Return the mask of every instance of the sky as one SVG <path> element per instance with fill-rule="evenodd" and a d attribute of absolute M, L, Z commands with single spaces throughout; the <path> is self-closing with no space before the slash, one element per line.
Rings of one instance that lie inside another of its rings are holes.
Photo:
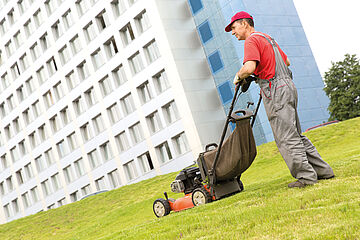
<path fill-rule="evenodd" d="M 326 71 L 328 71 L 331 66 L 331 62 L 334 62 L 343 60 L 346 53 L 357 55 L 358 59 L 360 58 L 360 0 L 293 0 L 308 40 L 321 74 L 323 76 Z"/>

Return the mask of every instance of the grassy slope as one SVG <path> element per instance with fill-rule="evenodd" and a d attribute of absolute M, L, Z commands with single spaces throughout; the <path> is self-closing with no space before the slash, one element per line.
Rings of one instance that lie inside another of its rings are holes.
<path fill-rule="evenodd" d="M 278 239 L 360 239 L 360 118 L 313 130 L 306 134 L 312 141 L 326 161 L 333 167 L 337 178 L 321 181 L 316 185 L 301 189 L 287 189 L 287 183 L 293 180 L 274 143 L 265 144 L 258 148 L 258 155 L 253 165 L 243 175 L 245 191 L 222 200 L 178 213 L 173 213 L 161 219 L 157 219 L 152 213 L 152 204 L 155 199 L 161 197 L 164 190 L 170 192 L 169 186 L 176 173 L 160 176 L 71 204 L 11 222 L 0 226 L 0 239 L 165 239 Z M 183 195 L 170 193 L 170 197 L 178 198 Z"/>

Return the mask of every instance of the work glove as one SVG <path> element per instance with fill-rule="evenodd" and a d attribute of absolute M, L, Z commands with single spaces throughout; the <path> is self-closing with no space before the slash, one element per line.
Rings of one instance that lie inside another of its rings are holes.
<path fill-rule="evenodd" d="M 234 85 L 238 84 L 239 83 L 241 87 L 241 90 L 242 92 L 246 92 L 249 88 L 251 84 L 251 82 L 256 80 L 256 77 L 254 75 L 250 75 L 250 76 L 244 79 L 240 80 L 240 79 L 237 74 L 236 74 L 233 81 Z"/>
<path fill-rule="evenodd" d="M 250 76 L 244 79 L 241 83 L 241 90 L 242 92 L 246 92 L 249 88 L 251 84 L 251 82 L 256 81 L 257 78 L 253 75 L 250 75 Z"/>

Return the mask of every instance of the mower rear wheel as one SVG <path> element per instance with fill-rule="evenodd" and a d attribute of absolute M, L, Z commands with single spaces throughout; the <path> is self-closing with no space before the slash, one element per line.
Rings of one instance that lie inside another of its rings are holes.
<path fill-rule="evenodd" d="M 160 199 L 156 199 L 153 204 L 153 211 L 155 215 L 159 218 L 165 216 L 169 214 L 171 210 L 170 207 L 170 205 L 168 201 L 162 198 L 158 198 Z"/>
<path fill-rule="evenodd" d="M 196 206 L 197 206 L 205 204 L 211 202 L 211 197 L 210 193 L 203 188 L 196 188 L 192 193 L 192 201 L 195 207 Z"/>

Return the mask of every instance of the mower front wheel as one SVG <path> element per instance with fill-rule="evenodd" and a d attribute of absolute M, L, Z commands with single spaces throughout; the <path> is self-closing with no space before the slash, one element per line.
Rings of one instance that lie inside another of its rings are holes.
<path fill-rule="evenodd" d="M 160 199 L 156 199 L 153 204 L 153 211 L 155 215 L 159 218 L 165 216 L 169 214 L 171 210 L 170 207 L 170 205 L 168 201 L 162 198 L 158 198 Z"/>
<path fill-rule="evenodd" d="M 192 193 L 192 201 L 195 207 L 196 206 L 197 206 L 205 204 L 211 202 L 211 196 L 209 192 L 204 188 L 196 188 Z"/>

